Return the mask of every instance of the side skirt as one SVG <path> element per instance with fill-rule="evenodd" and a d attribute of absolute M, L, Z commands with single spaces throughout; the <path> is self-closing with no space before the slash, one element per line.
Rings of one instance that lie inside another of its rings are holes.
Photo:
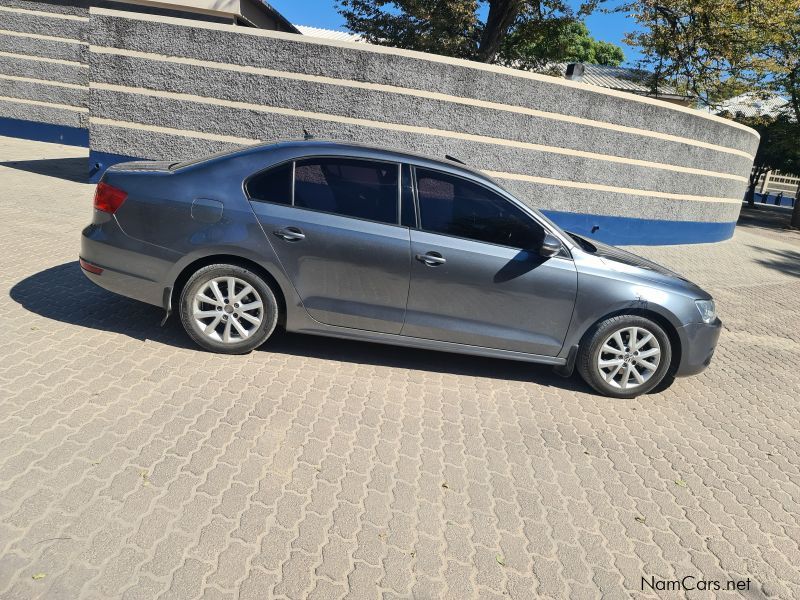
<path fill-rule="evenodd" d="M 318 327 L 309 327 L 305 326 L 289 329 L 294 332 L 299 333 L 378 343 L 423 349 L 494 358 L 507 359 L 558 366 L 564 366 L 568 362 L 566 358 L 546 356 L 463 344 L 418 338 L 394 334 L 376 332 L 332 326 Z"/>

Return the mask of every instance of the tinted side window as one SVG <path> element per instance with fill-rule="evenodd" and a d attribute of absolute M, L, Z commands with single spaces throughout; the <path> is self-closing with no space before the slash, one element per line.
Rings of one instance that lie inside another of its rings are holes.
<path fill-rule="evenodd" d="M 257 174 L 249 179 L 246 184 L 246 192 L 251 199 L 282 204 L 290 205 L 292 201 L 292 163 L 290 162 L 281 166 Z"/>
<path fill-rule="evenodd" d="M 416 169 L 421 226 L 422 230 L 523 249 L 539 248 L 545 234 L 543 228 L 524 212 L 502 197 L 481 186 L 461 178 L 422 169 Z"/>
<path fill-rule="evenodd" d="M 343 158 L 315 158 L 296 161 L 295 166 L 295 179 L 294 202 L 295 207 L 312 209 L 352 217 L 393 224 L 398 224 L 399 178 L 397 164 Z"/>

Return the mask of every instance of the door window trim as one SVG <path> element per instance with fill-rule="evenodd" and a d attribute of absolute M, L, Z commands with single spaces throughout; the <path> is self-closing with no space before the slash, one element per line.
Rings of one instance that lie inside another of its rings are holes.
<path fill-rule="evenodd" d="M 401 163 L 400 200 L 400 216 L 399 221 L 402 225 L 402 198 L 403 184 L 402 175 L 404 170 L 403 167 L 408 167 L 410 183 L 411 185 L 412 205 L 414 212 L 413 226 L 407 228 L 417 230 L 420 230 L 420 212 L 418 199 L 416 182 L 415 165 L 410 163 Z"/>

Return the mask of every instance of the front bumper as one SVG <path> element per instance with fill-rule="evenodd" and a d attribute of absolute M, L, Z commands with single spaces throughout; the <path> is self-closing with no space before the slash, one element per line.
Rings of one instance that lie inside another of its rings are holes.
<path fill-rule="evenodd" d="M 675 375 L 680 377 L 694 375 L 703 371 L 708 367 L 712 359 L 721 331 L 722 323 L 718 318 L 711 323 L 692 323 L 680 328 L 679 333 L 682 342 L 681 359 Z"/>

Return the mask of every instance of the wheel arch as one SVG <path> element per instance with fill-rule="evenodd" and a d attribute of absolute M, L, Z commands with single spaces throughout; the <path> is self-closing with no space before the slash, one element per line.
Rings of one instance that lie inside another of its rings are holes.
<path fill-rule="evenodd" d="M 169 291 L 169 310 L 176 306 L 185 285 L 191 276 L 201 268 L 214 264 L 229 264 L 246 268 L 256 273 L 263 278 L 268 285 L 273 289 L 279 309 L 278 323 L 281 327 L 285 326 L 287 311 L 285 292 L 277 280 L 269 270 L 254 260 L 239 255 L 220 253 L 199 257 L 183 267 L 176 277 Z"/>
<path fill-rule="evenodd" d="M 638 316 L 651 320 L 661 327 L 667 335 L 669 339 L 671 347 L 671 358 L 668 373 L 674 375 L 680 365 L 682 352 L 682 342 L 677 329 L 673 322 L 666 316 L 661 313 L 650 308 L 639 307 L 635 308 L 628 307 L 619 309 L 608 313 L 598 318 L 586 328 L 580 338 L 579 347 L 584 345 L 598 326 L 607 319 L 620 316 Z"/>

